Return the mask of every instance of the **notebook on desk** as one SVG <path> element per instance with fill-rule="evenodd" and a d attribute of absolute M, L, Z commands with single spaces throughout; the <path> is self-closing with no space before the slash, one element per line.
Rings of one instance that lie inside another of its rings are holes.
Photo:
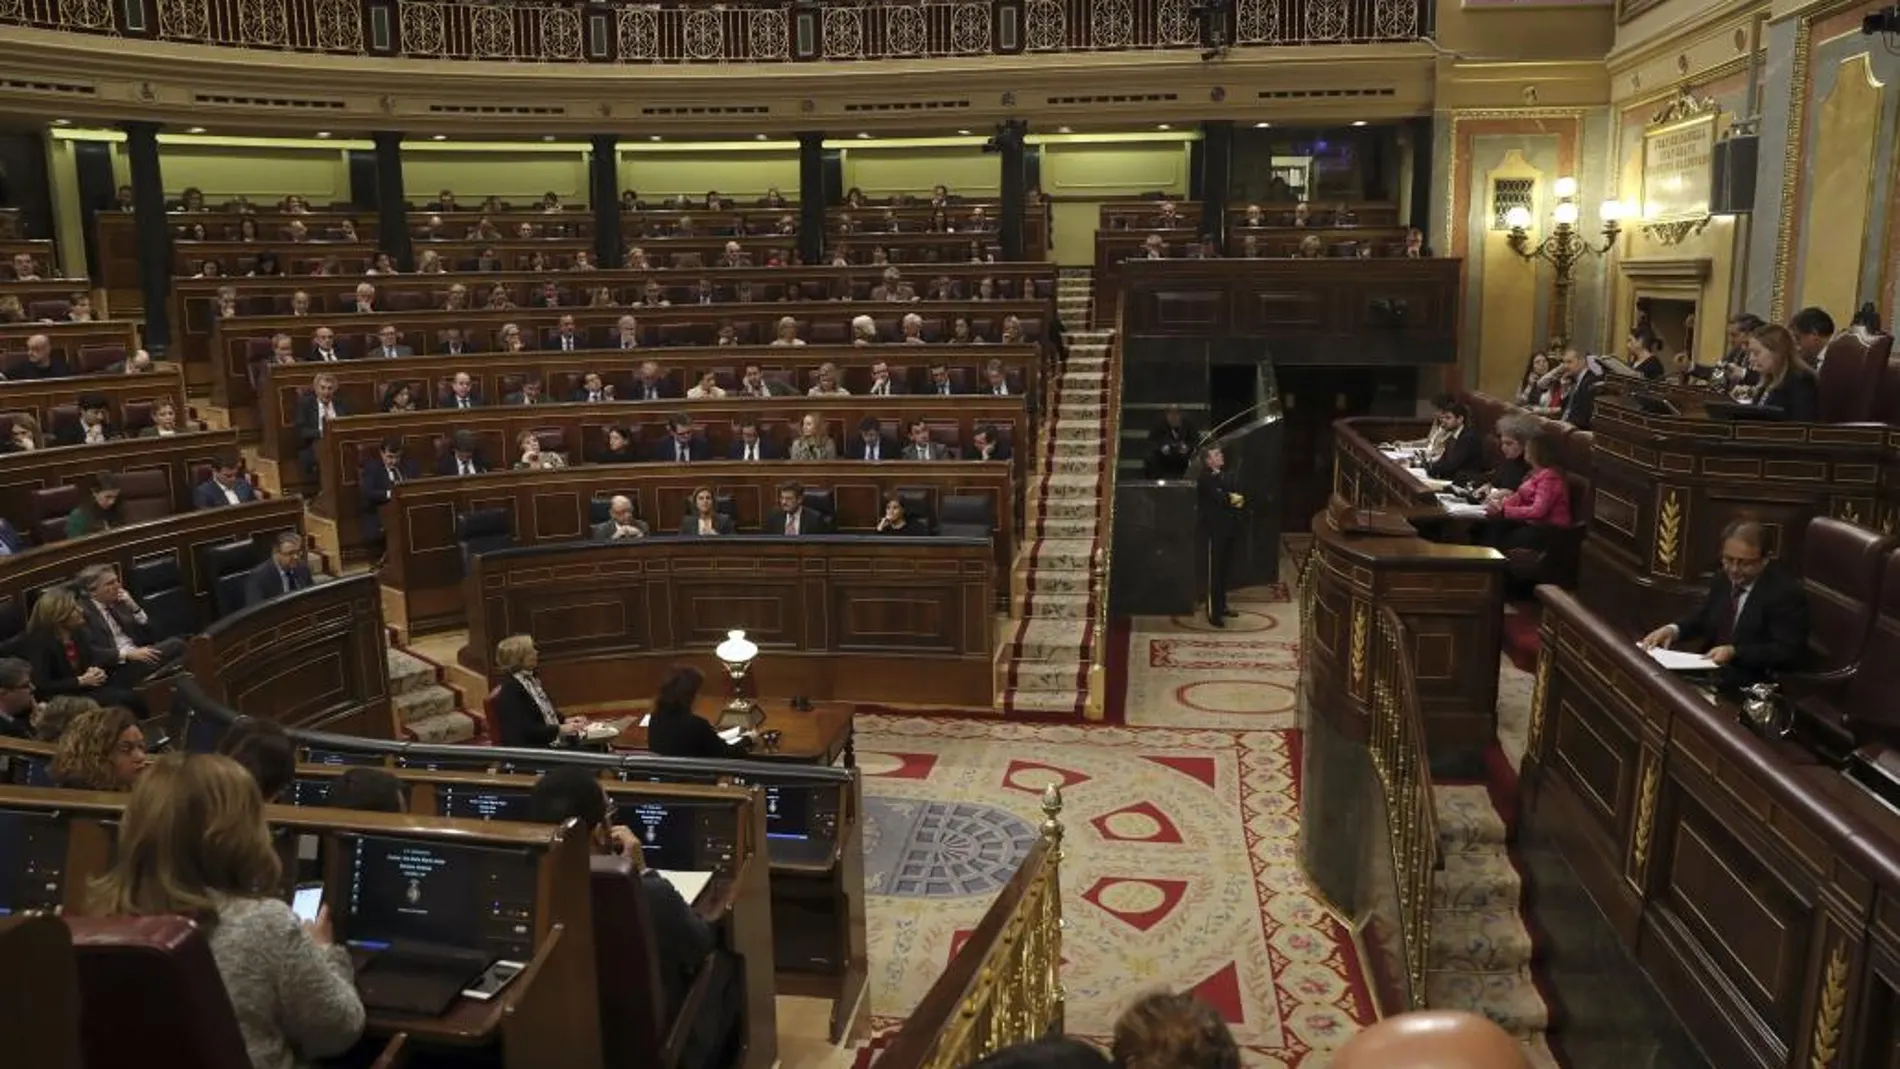
<path fill-rule="evenodd" d="M 398 942 L 380 949 L 362 945 L 352 947 L 358 990 L 364 1004 L 368 1009 L 430 1017 L 439 1016 L 452 1004 L 464 987 L 481 975 L 493 959 L 486 953 L 468 948 L 423 942 Z"/>

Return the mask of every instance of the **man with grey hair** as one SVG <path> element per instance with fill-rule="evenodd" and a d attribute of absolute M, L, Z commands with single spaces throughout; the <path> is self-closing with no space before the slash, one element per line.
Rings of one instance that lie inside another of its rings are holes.
<path fill-rule="evenodd" d="M 183 639 L 177 637 L 157 638 L 146 613 L 123 584 L 116 566 L 109 564 L 91 564 L 80 570 L 73 583 L 86 621 L 80 637 L 85 642 L 92 663 L 107 669 L 107 686 L 129 687 L 180 659 L 186 646 Z"/>
<path fill-rule="evenodd" d="M 1764 525 L 1750 518 L 1731 521 L 1722 531 L 1720 565 L 1701 604 L 1680 619 L 1650 632 L 1640 642 L 1645 649 L 1670 648 L 1680 643 L 1704 645 L 1708 659 L 1722 668 L 1717 684 L 1744 686 L 1770 679 L 1775 673 L 1796 667 L 1806 653 L 1810 625 L 1807 598 L 1801 582 L 1768 557 Z"/>
<path fill-rule="evenodd" d="M 247 608 L 312 586 L 314 581 L 307 563 L 302 535 L 294 531 L 283 531 L 273 539 L 271 555 L 252 569 L 247 578 L 245 604 Z"/>
<path fill-rule="evenodd" d="M 0 736 L 31 738 L 33 733 L 32 718 L 37 706 L 30 666 L 26 661 L 15 657 L 0 657 Z"/>
<path fill-rule="evenodd" d="M 647 535 L 649 531 L 648 525 L 636 517 L 631 499 L 624 495 L 615 495 L 609 501 L 609 519 L 591 527 L 593 540 L 609 541 L 639 539 Z"/>

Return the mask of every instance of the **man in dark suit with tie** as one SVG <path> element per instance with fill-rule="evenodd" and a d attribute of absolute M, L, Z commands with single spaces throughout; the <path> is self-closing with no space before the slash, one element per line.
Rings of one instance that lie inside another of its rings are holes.
<path fill-rule="evenodd" d="M 557 327 L 547 335 L 544 350 L 569 352 L 588 348 L 589 342 L 584 332 L 577 327 L 575 317 L 571 314 L 563 314 L 558 321 Z"/>
<path fill-rule="evenodd" d="M 457 372 L 451 380 L 448 392 L 443 397 L 438 407 L 445 408 L 470 409 L 481 405 L 480 397 L 475 391 L 472 377 L 466 372 Z"/>
<path fill-rule="evenodd" d="M 1014 392 L 1008 384 L 1006 369 L 1000 360 L 991 360 L 986 367 L 983 392 L 998 397 L 1012 396 Z"/>
<path fill-rule="evenodd" d="M 867 415 L 860 420 L 857 428 L 858 432 L 847 449 L 847 456 L 849 460 L 874 462 L 899 459 L 900 449 L 894 440 L 883 435 L 878 418 Z"/>
<path fill-rule="evenodd" d="M 947 396 L 955 395 L 957 391 L 948 371 L 947 366 L 941 363 L 929 365 L 928 373 L 929 377 L 929 384 L 926 393 Z"/>
<path fill-rule="evenodd" d="M 378 456 L 366 462 L 360 474 L 359 481 L 363 500 L 364 530 L 372 539 L 380 537 L 382 530 L 382 509 L 389 503 L 395 485 L 418 478 L 419 473 L 413 462 L 405 459 L 401 440 L 393 437 L 384 440 L 380 445 Z"/>
<path fill-rule="evenodd" d="M 336 396 L 337 381 L 333 375 L 321 372 L 313 378 L 311 392 L 299 396 L 296 423 L 300 444 L 300 458 L 306 470 L 314 474 L 316 470 L 316 446 L 329 422 L 337 417 L 349 414 L 346 408 Z"/>
<path fill-rule="evenodd" d="M 338 362 L 347 358 L 338 346 L 334 330 L 326 325 L 318 328 L 313 332 L 312 349 L 305 357 L 305 362 Z"/>
<path fill-rule="evenodd" d="M 78 638 L 86 644 L 91 663 L 107 669 L 107 682 L 116 687 L 129 687 L 175 662 L 185 651 L 184 639 L 174 636 L 158 639 L 144 611 L 123 585 L 117 568 L 110 564 L 94 564 L 81 569 L 74 583 L 86 621 Z"/>
<path fill-rule="evenodd" d="M 653 456 L 654 461 L 677 463 L 702 462 L 710 458 L 709 446 L 705 437 L 697 431 L 690 415 L 683 413 L 676 413 L 667 420 L 668 436 L 655 445 Z"/>
<path fill-rule="evenodd" d="M 441 331 L 439 337 L 440 344 L 438 350 L 443 355 L 458 356 L 478 352 L 479 348 L 468 333 L 459 328 L 451 328 Z"/>
<path fill-rule="evenodd" d="M 822 515 L 816 510 L 804 505 L 802 484 L 788 480 L 777 487 L 778 507 L 767 515 L 761 533 L 772 535 L 796 536 L 822 534 L 824 521 Z"/>
<path fill-rule="evenodd" d="M 604 383 L 602 375 L 595 371 L 588 371 L 584 376 L 582 383 L 571 395 L 569 400 L 581 403 L 599 403 L 615 400 L 613 385 Z"/>
<path fill-rule="evenodd" d="M 1209 624 L 1224 629 L 1226 619 L 1237 614 L 1230 611 L 1227 604 L 1227 591 L 1232 557 L 1245 520 L 1245 502 L 1237 477 L 1226 469 L 1224 452 L 1217 442 L 1203 450 L 1204 467 L 1198 481 L 1198 524 L 1206 546 L 1206 607 Z"/>
<path fill-rule="evenodd" d="M 745 461 L 760 461 L 780 459 L 769 439 L 763 435 L 756 419 L 747 416 L 739 423 L 738 432 L 729 451 L 729 459 Z"/>
<path fill-rule="evenodd" d="M 900 377 L 893 376 L 886 361 L 880 360 L 874 363 L 871 370 L 872 382 L 866 394 L 870 396 L 887 396 L 903 394 L 909 392 Z"/>
<path fill-rule="evenodd" d="M 413 349 L 409 346 L 400 344 L 400 331 L 392 324 L 384 324 L 379 330 L 378 346 L 373 356 L 379 358 L 393 359 L 413 356 Z"/>
<path fill-rule="evenodd" d="M 442 476 L 465 476 L 485 473 L 488 469 L 479 454 L 477 439 L 473 433 L 465 430 L 456 430 L 451 438 L 451 450 L 439 457 L 435 467 L 436 474 Z"/>
<path fill-rule="evenodd" d="M 239 474 L 237 457 L 225 453 L 214 458 L 210 477 L 195 487 L 193 493 L 195 509 L 217 508 L 254 501 L 256 497 L 255 491 L 249 480 Z"/>
<path fill-rule="evenodd" d="M 965 459 L 981 461 L 1009 461 L 1012 456 L 1009 443 L 1001 438 L 996 427 L 989 424 L 982 424 L 976 428 L 971 443 L 965 448 Z"/>
<path fill-rule="evenodd" d="M 1754 520 L 1733 520 L 1723 531 L 1720 570 L 1712 577 L 1708 593 L 1699 606 L 1674 623 L 1659 628 L 1640 640 L 1645 649 L 1692 644 L 1707 646 L 1706 656 L 1721 668 L 1718 685 L 1740 687 L 1771 679 L 1777 672 L 1797 667 L 1806 652 L 1810 625 L 1808 602 L 1800 581 L 1766 556 L 1763 526 Z"/>
<path fill-rule="evenodd" d="M 1569 386 L 1557 418 L 1578 430 L 1589 430 L 1592 424 L 1596 393 L 1603 380 L 1603 372 L 1593 365 L 1591 360 L 1574 349 L 1568 349 L 1561 356 L 1561 367 Z"/>
<path fill-rule="evenodd" d="M 1485 469 L 1482 444 L 1475 428 L 1470 425 L 1468 407 L 1461 402 L 1454 401 L 1440 409 L 1435 418 L 1448 435 L 1445 446 L 1437 459 L 1428 463 L 1425 470 L 1430 478 L 1456 482 L 1465 482 L 1479 476 Z"/>
<path fill-rule="evenodd" d="M 904 447 L 902 458 L 911 461 L 933 461 L 946 459 L 949 455 L 946 447 L 932 439 L 927 423 L 921 419 L 913 419 L 907 426 L 908 444 Z"/>
<path fill-rule="evenodd" d="M 303 551 L 303 540 L 296 532 L 279 533 L 274 540 L 270 557 L 250 571 L 246 585 L 246 606 L 254 606 L 280 596 L 310 587 L 314 582 Z"/>
<path fill-rule="evenodd" d="M 647 361 L 642 363 L 633 386 L 632 401 L 646 401 L 670 399 L 678 396 L 678 392 L 664 375 L 658 363 L 654 361 Z"/>

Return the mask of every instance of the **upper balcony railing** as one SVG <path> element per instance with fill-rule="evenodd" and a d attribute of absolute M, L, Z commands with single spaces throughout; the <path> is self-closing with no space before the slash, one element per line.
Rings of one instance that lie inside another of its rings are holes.
<path fill-rule="evenodd" d="M 0 0 L 0 25 L 256 50 L 433 59 L 602 64 L 767 63 L 1007 56 L 1020 54 L 1204 49 L 1228 43 L 1240 47 L 1413 41 L 1431 33 L 1434 0 L 1001 0 L 738 0 L 722 3 L 556 3 L 497 0 Z"/>

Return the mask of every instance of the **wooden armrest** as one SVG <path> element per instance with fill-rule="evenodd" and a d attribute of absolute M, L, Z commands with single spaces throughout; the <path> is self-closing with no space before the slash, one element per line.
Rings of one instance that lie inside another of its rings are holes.
<path fill-rule="evenodd" d="M 669 1025 L 660 1058 L 659 1069 L 671 1069 L 678 1064 L 691 1037 L 700 1011 L 709 997 L 718 974 L 717 961 L 718 952 L 715 950 L 704 958 L 682 1000 L 679 1011 Z"/>
<path fill-rule="evenodd" d="M 397 1069 L 406 1064 L 408 1034 L 400 1032 L 392 1036 L 382 1050 L 371 1064 L 369 1069 Z"/>

